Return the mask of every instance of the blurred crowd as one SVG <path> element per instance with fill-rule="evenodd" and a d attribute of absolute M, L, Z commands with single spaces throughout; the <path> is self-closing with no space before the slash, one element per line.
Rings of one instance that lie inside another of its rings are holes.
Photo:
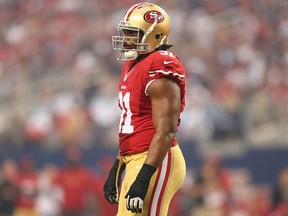
<path fill-rule="evenodd" d="M 121 69 L 121 63 L 117 61 L 111 46 L 111 36 L 116 34 L 116 27 L 126 10 L 137 1 L 119 0 L 103 1 L 93 0 L 0 0 L 0 149 L 2 154 L 26 147 L 40 146 L 50 151 L 76 145 L 86 150 L 94 146 L 117 150 L 118 142 L 118 123 L 120 111 L 117 104 L 118 92 L 118 81 Z M 288 2 L 284 0 L 178 0 L 156 0 L 152 2 L 164 7 L 170 16 L 171 24 L 170 42 L 174 45 L 171 49 L 182 60 L 187 72 L 187 104 L 179 131 L 179 142 L 183 145 L 194 145 L 200 148 L 205 142 L 220 143 L 239 141 L 248 145 L 288 145 L 288 46 Z M 191 173 L 191 179 L 187 178 L 187 183 L 174 202 L 180 202 L 186 212 L 177 215 L 206 215 L 210 208 L 215 209 L 207 215 L 255 216 L 271 215 L 271 197 L 276 200 L 285 195 L 287 201 L 287 170 L 279 174 L 286 189 L 273 193 L 272 188 L 256 187 L 249 175 L 249 170 L 230 171 L 231 178 L 224 177 L 209 164 L 203 163 L 200 173 Z M 62 172 L 62 168 L 48 163 L 45 168 L 36 171 L 30 158 L 23 158 L 16 162 L 11 159 L 2 163 L 2 175 L 1 192 L 9 187 L 8 199 L 18 196 L 15 207 L 40 205 L 44 212 L 42 216 L 55 216 L 65 199 L 63 188 L 65 184 L 77 185 L 77 182 L 64 182 L 53 180 L 53 188 L 50 184 L 51 178 L 58 175 L 70 175 L 68 170 Z M 81 182 L 89 179 L 82 189 L 91 195 L 85 212 L 94 214 L 100 201 L 94 200 L 98 192 L 102 174 L 85 169 Z M 45 206 L 45 199 L 51 199 L 49 203 L 53 208 Z M 19 193 L 22 182 L 25 198 Z M 39 181 L 41 186 L 39 192 L 34 183 Z M 277 205 L 279 209 L 285 210 L 285 205 Z M 10 181 L 18 183 L 10 185 Z M 29 171 L 26 177 L 27 165 Z M 54 190 L 53 194 L 46 192 Z"/>
<path fill-rule="evenodd" d="M 183 199 L 181 205 L 183 206 L 180 215 L 195 216 L 278 216 L 284 216 L 288 215 L 288 204 L 287 200 L 288 190 L 288 171 L 287 167 L 281 170 L 276 178 L 276 183 L 269 187 L 266 185 L 255 185 L 250 170 L 245 168 L 233 169 L 229 169 L 222 165 L 221 158 L 213 156 L 204 159 L 198 171 L 191 175 L 187 175 L 192 178 L 182 187 L 182 194 L 185 199 Z"/>
<path fill-rule="evenodd" d="M 1 28 L 0 39 L 0 146 L 14 146 L 32 143 L 40 143 L 48 148 L 56 148 L 62 145 L 76 144 L 89 146 L 98 144 L 116 148 L 119 110 L 117 106 L 117 85 L 122 63 L 115 61 L 115 54 L 111 47 L 111 36 L 116 34 L 116 27 L 126 9 L 137 1 L 53 0 L 0 0 L 0 24 Z M 169 12 L 171 19 L 171 32 L 170 41 L 174 46 L 171 50 L 181 58 L 187 71 L 188 85 L 187 106 L 183 115 L 180 133 L 183 143 L 224 140 L 237 138 L 247 143 L 263 142 L 287 144 L 287 129 L 288 79 L 287 71 L 288 59 L 288 1 L 239 0 L 235 1 L 223 0 L 213 1 L 209 0 L 197 1 L 180 0 L 182 1 L 155 1 Z"/>
<path fill-rule="evenodd" d="M 33 156 L 29 155 L 23 155 L 19 160 L 11 159 L 7 159 L 2 163 L 0 173 L 0 216 L 111 216 L 116 215 L 117 209 L 117 205 L 111 205 L 104 197 L 102 189 L 107 176 L 114 161 L 114 157 L 106 156 L 101 157 L 97 164 L 97 168 L 88 167 L 83 161 L 82 149 L 77 146 L 69 146 L 65 151 L 65 163 L 58 165 L 54 163 L 48 163 L 40 168 L 36 166 Z M 254 185 L 252 176 L 248 169 L 244 168 L 238 169 L 229 169 L 223 165 L 220 157 L 215 154 L 203 159 L 200 169 L 188 170 L 186 180 L 180 190 L 172 200 L 168 216 L 273 216 L 287 216 L 288 212 L 288 167 L 283 168 L 275 178 L 276 182 L 274 185 Z"/>
<path fill-rule="evenodd" d="M 29 155 L 23 155 L 19 160 L 7 159 L 2 163 L 0 181 L 0 215 L 3 216 L 93 216 L 116 215 L 117 205 L 112 206 L 105 199 L 102 190 L 105 179 L 114 161 L 113 158 L 105 157 L 101 158 L 102 169 L 97 172 L 84 164 L 82 160 L 82 152 L 80 148 L 76 146 L 70 146 L 65 153 L 65 163 L 60 166 L 53 163 L 46 163 L 41 169 L 37 168 L 33 156 Z"/>

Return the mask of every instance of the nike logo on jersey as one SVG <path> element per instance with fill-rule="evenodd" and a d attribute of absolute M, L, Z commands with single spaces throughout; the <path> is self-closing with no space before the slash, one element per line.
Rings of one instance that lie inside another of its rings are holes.
<path fill-rule="evenodd" d="M 165 59 L 163 63 L 166 64 L 164 65 L 172 63 L 174 61 L 166 61 Z"/>

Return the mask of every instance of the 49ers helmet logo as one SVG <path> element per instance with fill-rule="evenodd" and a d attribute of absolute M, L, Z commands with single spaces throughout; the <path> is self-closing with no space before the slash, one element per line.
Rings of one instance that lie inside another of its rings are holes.
<path fill-rule="evenodd" d="M 160 23 L 164 20 L 164 16 L 160 11 L 153 10 L 146 12 L 144 15 L 145 22 L 146 21 L 150 23 L 154 23 L 156 19 L 157 24 L 158 23 Z"/>

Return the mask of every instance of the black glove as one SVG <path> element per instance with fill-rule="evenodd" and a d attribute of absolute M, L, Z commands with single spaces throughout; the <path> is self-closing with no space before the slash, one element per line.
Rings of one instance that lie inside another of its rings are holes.
<path fill-rule="evenodd" d="M 117 205 L 118 203 L 118 189 L 120 185 L 121 181 L 121 176 L 126 166 L 123 162 L 123 165 L 122 163 L 118 173 L 118 177 L 117 178 L 117 173 L 120 161 L 118 160 L 120 159 L 116 159 L 109 173 L 109 175 L 104 185 L 103 189 L 106 200 L 112 204 L 116 203 Z"/>
<path fill-rule="evenodd" d="M 156 170 L 157 169 L 148 164 L 143 164 L 143 165 L 135 181 L 134 181 L 125 197 L 126 199 L 126 206 L 127 210 L 129 210 L 133 213 L 142 213 L 144 200 L 147 193 L 151 177 L 152 177 Z"/>

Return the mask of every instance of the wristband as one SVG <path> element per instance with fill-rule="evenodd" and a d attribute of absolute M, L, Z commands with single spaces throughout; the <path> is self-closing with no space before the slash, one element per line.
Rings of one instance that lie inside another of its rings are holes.
<path fill-rule="evenodd" d="M 155 172 L 156 170 L 156 168 L 148 164 L 144 163 L 136 179 L 137 180 L 143 183 L 149 183 L 151 178 Z"/>

